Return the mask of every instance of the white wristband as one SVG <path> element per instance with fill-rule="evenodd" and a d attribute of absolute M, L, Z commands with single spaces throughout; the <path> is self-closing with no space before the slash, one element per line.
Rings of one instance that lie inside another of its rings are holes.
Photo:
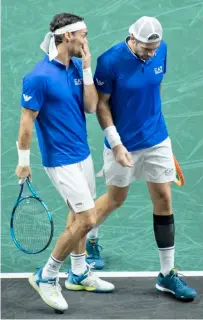
<path fill-rule="evenodd" d="M 105 129 L 104 128 L 104 133 L 108 141 L 110 146 L 112 147 L 110 148 L 113 148 L 118 145 L 121 144 L 122 144 L 120 137 L 117 131 L 115 126 L 110 126 Z"/>
<path fill-rule="evenodd" d="M 89 68 L 83 69 L 83 81 L 84 85 L 92 85 L 94 83 L 92 73 L 92 71 L 90 67 Z"/>
<path fill-rule="evenodd" d="M 18 142 L 16 142 L 18 153 L 18 165 L 21 166 L 30 166 L 30 150 L 20 150 L 18 147 Z"/>

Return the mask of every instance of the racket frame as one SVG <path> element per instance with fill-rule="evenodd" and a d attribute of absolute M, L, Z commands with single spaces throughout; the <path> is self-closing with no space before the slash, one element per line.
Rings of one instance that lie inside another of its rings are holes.
<path fill-rule="evenodd" d="M 31 184 L 29 178 L 28 178 L 21 184 L 20 185 L 20 190 L 19 195 L 17 199 L 11 214 L 10 223 L 10 233 L 13 241 L 17 247 L 19 249 L 23 252 L 29 254 L 36 254 L 40 253 L 46 249 L 50 244 L 52 240 L 54 231 L 54 226 L 52 216 L 46 204 L 43 202 L 34 189 Z M 35 252 L 27 250 L 26 250 L 20 245 L 16 239 L 14 229 L 13 224 L 15 213 L 16 210 L 18 206 L 23 200 L 30 199 L 30 198 L 38 200 L 45 209 L 47 213 L 49 222 L 50 222 L 51 228 L 50 238 L 49 239 L 46 245 L 41 249 Z M 22 197 L 25 181 L 32 195 L 28 196 L 23 196 Z"/>
<path fill-rule="evenodd" d="M 175 183 L 180 187 L 184 186 L 185 182 L 184 175 L 178 162 L 175 156 L 174 155 L 174 160 L 176 172 L 176 178 Z"/>

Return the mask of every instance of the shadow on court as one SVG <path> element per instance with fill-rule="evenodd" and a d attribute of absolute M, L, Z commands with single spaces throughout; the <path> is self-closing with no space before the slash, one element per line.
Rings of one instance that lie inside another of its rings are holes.
<path fill-rule="evenodd" d="M 187 280 L 191 286 L 195 287 L 198 293 L 198 297 L 192 302 L 179 302 L 170 295 L 159 292 L 155 289 L 155 278 L 108 278 L 107 280 L 115 284 L 116 288 L 115 292 L 107 294 L 82 292 L 71 292 L 66 290 L 64 286 L 64 278 L 60 280 L 64 296 L 69 304 L 69 308 L 64 314 L 58 315 L 42 301 L 38 294 L 32 289 L 26 279 L 2 279 L 1 292 L 2 296 L 1 307 L 1 319 L 203 319 L 203 277 L 191 277 Z"/>

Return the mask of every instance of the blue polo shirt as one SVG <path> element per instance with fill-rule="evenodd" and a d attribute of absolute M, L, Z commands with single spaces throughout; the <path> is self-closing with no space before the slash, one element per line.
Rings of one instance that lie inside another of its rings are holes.
<path fill-rule="evenodd" d="M 21 101 L 21 106 L 35 111 L 39 111 L 38 115 L 35 121 L 37 135 L 42 158 L 42 162 L 45 167 L 53 167 L 77 163 L 87 158 L 90 153 L 87 140 L 86 122 L 83 101 L 83 87 L 82 64 L 80 59 L 76 58 L 71 58 L 68 70 L 64 64 L 54 60 L 50 62 L 47 56 L 37 64 L 31 72 L 24 77 Z"/>
<path fill-rule="evenodd" d="M 162 81 L 164 73 L 166 72 L 166 66 L 167 48 L 165 42 L 161 41 L 160 45 L 156 52 L 156 55 L 149 60 L 144 61 L 137 57 L 130 49 L 127 44 L 126 40 L 114 46 L 100 56 L 97 61 L 97 65 L 94 80 L 98 91 L 105 94 L 110 94 L 110 98 L 109 103 L 113 121 L 121 138 L 122 143 L 124 144 L 128 151 L 134 151 L 148 148 L 160 143 L 168 137 L 168 134 L 165 122 L 161 109 L 160 85 Z M 109 149 L 110 146 L 105 138 L 105 144 Z"/>

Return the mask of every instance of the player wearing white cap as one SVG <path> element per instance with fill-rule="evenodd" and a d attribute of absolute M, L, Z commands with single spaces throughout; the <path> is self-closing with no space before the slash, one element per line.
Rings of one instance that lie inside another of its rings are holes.
<path fill-rule="evenodd" d="M 115 289 L 112 284 L 102 280 L 92 273 L 89 266 L 87 267 L 85 259 L 85 237 L 87 233 L 96 223 L 96 216 L 94 200 L 95 194 L 95 183 L 94 170 L 87 139 L 85 112 L 90 113 L 95 112 L 98 98 L 91 71 L 91 56 L 88 48 L 87 37 L 87 28 L 82 18 L 68 13 L 62 13 L 55 16 L 50 25 L 50 32 L 46 34 L 45 38 L 41 46 L 46 55 L 23 80 L 23 90 L 21 102 L 23 109 L 20 125 L 18 140 L 18 147 L 19 161 L 15 172 L 19 178 L 23 179 L 31 175 L 30 162 L 30 150 L 33 122 L 34 120 L 43 164 L 50 179 L 59 193 L 72 210 L 69 217 L 68 225 L 58 239 L 55 247 L 45 266 L 37 270 L 29 279 L 30 283 L 48 305 L 60 311 L 66 310 L 68 306 L 61 293 L 61 288 L 58 282 L 58 276 L 60 268 L 67 256 L 72 252 L 71 258 L 72 268 L 64 285 L 69 289 L 86 290 L 93 292 L 109 292 Z"/>
<path fill-rule="evenodd" d="M 109 49 L 98 58 L 95 76 L 95 83 L 99 93 L 99 99 L 97 113 L 98 119 L 105 135 L 104 160 L 103 171 L 108 189 L 107 193 L 101 196 L 96 202 L 96 209 L 99 216 L 98 224 L 114 210 L 122 205 L 127 196 L 130 184 L 135 180 L 139 179 L 146 180 L 153 206 L 153 221 L 155 238 L 159 251 L 161 269 L 157 279 L 156 288 L 162 291 L 170 292 L 180 299 L 195 299 L 196 291 L 188 286 L 178 275 L 174 267 L 174 220 L 171 195 L 171 182 L 175 180 L 175 169 L 171 144 L 161 107 L 161 84 L 166 71 L 167 53 L 166 43 L 162 39 L 162 26 L 156 18 L 150 17 L 142 17 L 133 24 L 129 29 L 130 36 L 125 40 Z M 98 255 L 94 256 L 95 248 L 98 244 L 98 239 L 89 239 L 86 247 L 88 252 L 87 261 L 96 261 L 102 258 Z"/>

